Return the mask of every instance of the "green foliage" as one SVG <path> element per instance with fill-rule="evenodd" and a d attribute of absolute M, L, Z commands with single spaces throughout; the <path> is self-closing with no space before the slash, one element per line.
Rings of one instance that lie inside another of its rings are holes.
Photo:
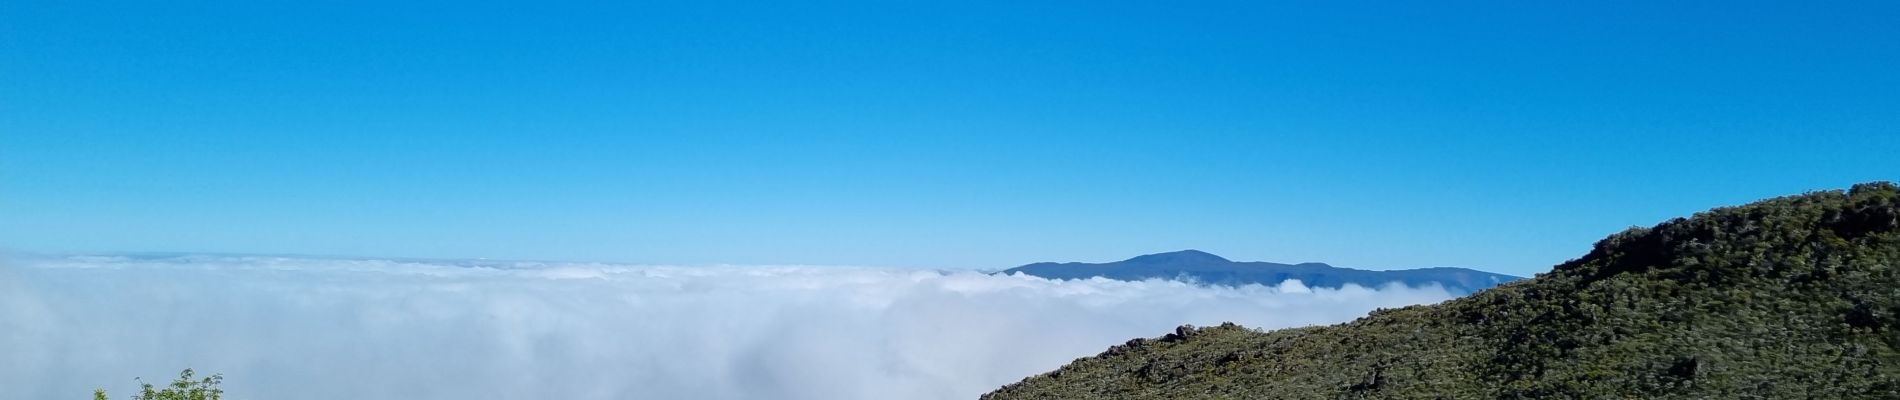
<path fill-rule="evenodd" d="M 1845 191 L 1819 192 L 1715 210 L 1609 236 L 1583 257 L 1558 265 L 1550 272 L 1437 305 L 1377 311 L 1367 317 L 1341 325 L 1260 332 L 1231 325 L 1182 331 L 1154 340 L 1140 339 L 988 394 L 985 399 L 1114 398 L 1267 398 L 1286 399 L 1497 398 L 1791 398 L 1900 399 L 1900 227 L 1900 189 L 1889 183 L 1869 183 Z"/>
<path fill-rule="evenodd" d="M 223 392 L 219 387 L 222 381 L 222 377 L 219 373 L 194 380 L 194 371 L 188 368 L 182 371 L 179 377 L 172 382 L 166 387 L 160 388 L 148 383 L 141 382 L 141 389 L 140 394 L 133 396 L 132 400 L 220 400 Z M 103 389 L 96 389 L 94 393 L 93 400 L 107 400 L 108 396 Z"/>

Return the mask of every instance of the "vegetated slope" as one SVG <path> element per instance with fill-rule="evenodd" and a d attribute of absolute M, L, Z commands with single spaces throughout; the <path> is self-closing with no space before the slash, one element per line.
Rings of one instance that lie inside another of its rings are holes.
<path fill-rule="evenodd" d="M 1376 287 L 1395 282 L 1410 286 L 1439 285 L 1455 293 L 1467 293 L 1523 278 L 1461 268 L 1430 268 L 1383 271 L 1364 270 L 1336 267 L 1321 263 L 1284 264 L 1265 262 L 1237 262 L 1212 254 L 1195 250 L 1184 251 L 1145 255 L 1118 262 L 1104 263 L 1036 263 L 1006 270 L 1001 273 L 1020 273 L 1052 279 L 1084 279 L 1094 277 L 1122 280 L 1171 279 L 1189 278 L 1200 283 L 1235 286 L 1248 284 L 1277 285 L 1286 280 L 1295 279 L 1310 287 L 1339 287 L 1350 284 L 1366 287 Z"/>
<path fill-rule="evenodd" d="M 1850 192 L 1820 192 L 1719 209 L 1609 236 L 1581 258 L 1556 266 L 1551 272 L 1436 305 L 1384 310 L 1343 325 L 1260 332 L 1231 325 L 1197 329 L 1186 327 L 1159 339 L 1139 339 L 983 396 L 987 399 L 1118 398 L 1263 398 L 1292 399 L 1477 398 L 1825 398 L 1829 399 L 1900 398 L 1900 237 L 1900 191 L 1891 183 L 1858 184 Z"/>

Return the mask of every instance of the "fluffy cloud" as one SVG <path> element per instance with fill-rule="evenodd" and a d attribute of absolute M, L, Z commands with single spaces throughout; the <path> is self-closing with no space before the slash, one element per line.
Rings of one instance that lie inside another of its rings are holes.
<path fill-rule="evenodd" d="M 161 382 L 183 367 L 225 373 L 231 397 L 262 399 L 926 399 L 965 399 L 1135 337 L 1157 336 L 1180 324 L 1204 325 L 1232 321 L 1260 329 L 1343 322 L 1377 308 L 1436 302 L 1451 296 L 1439 288 L 1314 289 L 1293 282 L 1277 287 L 1205 287 L 1170 281 L 1051 280 L 960 271 L 802 266 L 680 267 L 553 263 L 502 263 L 211 256 L 173 257 L 60 257 L 14 260 L 0 270 L 0 387 L 21 398 L 82 398 L 97 386 L 125 395 L 136 376 Z"/>

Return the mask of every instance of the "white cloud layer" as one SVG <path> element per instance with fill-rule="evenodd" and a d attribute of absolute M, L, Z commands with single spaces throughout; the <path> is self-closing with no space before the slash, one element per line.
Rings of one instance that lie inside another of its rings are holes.
<path fill-rule="evenodd" d="M 550 263 L 476 263 L 215 256 L 159 257 L 61 257 L 12 260 L 0 268 L 0 386 L 21 399 L 85 398 L 97 386 L 123 397 L 134 387 L 133 376 L 163 383 L 184 367 L 225 374 L 231 399 L 966 399 L 1136 337 L 1158 336 L 1181 324 L 1209 325 L 1229 321 L 1263 329 L 1347 321 L 1375 308 L 1437 302 L 1452 296 L 1439 288 L 1311 289 L 1292 283 L 1278 287 L 1203 287 L 1170 281 L 1050 280 L 962 271 L 832 267 L 675 267 Z"/>

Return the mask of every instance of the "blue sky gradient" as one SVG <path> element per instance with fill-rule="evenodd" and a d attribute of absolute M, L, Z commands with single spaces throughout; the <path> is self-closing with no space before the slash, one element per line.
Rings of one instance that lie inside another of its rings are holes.
<path fill-rule="evenodd" d="M 626 261 L 648 263 L 791 263 L 997 268 L 1044 260 L 1108 261 L 1143 253 L 1195 248 L 1237 259 L 1374 267 L 1465 266 L 1526 276 L 1583 253 L 1594 240 L 1623 228 L 1760 198 L 1900 177 L 1900 4 L 1892 2 L 1445 2 L 1194 2 L 819 2 L 794 5 L 733 2 L 24 2 L 0 5 L 0 249 L 37 252 L 165 251 Z"/>

